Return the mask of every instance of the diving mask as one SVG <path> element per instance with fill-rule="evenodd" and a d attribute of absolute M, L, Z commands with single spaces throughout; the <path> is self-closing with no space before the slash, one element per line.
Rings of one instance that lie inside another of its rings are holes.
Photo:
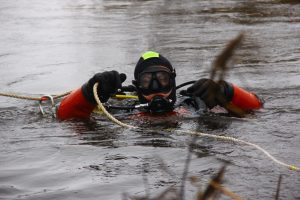
<path fill-rule="evenodd" d="M 141 73 L 139 75 L 137 81 L 138 86 L 140 91 L 145 95 L 156 93 L 166 93 L 170 91 L 173 87 L 173 80 L 175 76 L 174 75 L 175 73 L 170 71 L 168 68 L 161 66 L 152 66 L 147 69 Z"/>

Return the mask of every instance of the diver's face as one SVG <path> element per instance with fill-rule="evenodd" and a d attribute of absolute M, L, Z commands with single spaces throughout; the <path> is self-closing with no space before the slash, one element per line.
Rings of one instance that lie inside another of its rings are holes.
<path fill-rule="evenodd" d="M 172 99 L 171 95 L 175 87 L 174 74 L 167 68 L 163 66 L 153 66 L 148 68 L 139 74 L 137 81 L 137 85 L 140 97 L 141 102 L 148 102 L 149 106 L 149 110 L 154 113 L 160 113 L 167 112 L 173 109 L 174 102 L 176 98 Z"/>

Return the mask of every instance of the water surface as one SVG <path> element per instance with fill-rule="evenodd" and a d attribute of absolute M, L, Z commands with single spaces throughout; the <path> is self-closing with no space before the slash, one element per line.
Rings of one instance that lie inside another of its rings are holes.
<path fill-rule="evenodd" d="M 1 92 L 16 92 L 29 95 L 58 94 L 79 87 L 95 73 L 114 69 L 127 74 L 126 84 L 130 84 L 133 77 L 134 66 L 142 52 L 154 49 L 170 59 L 177 71 L 177 83 L 208 77 L 212 62 L 227 42 L 241 31 L 245 31 L 246 39 L 235 57 L 234 64 L 228 74 L 227 80 L 257 93 L 265 99 L 265 108 L 244 119 L 206 115 L 198 117 L 170 119 L 165 122 L 157 121 L 154 125 L 146 121 L 139 122 L 121 117 L 124 122 L 154 128 L 160 131 L 132 131 L 121 128 L 102 117 L 95 115 L 94 120 L 86 122 L 78 121 L 60 122 L 50 116 L 43 117 L 39 114 L 37 102 L 0 97 L 0 199 L 121 199 L 124 192 L 134 195 L 144 195 L 143 170 L 148 178 L 148 188 L 153 196 L 171 185 L 180 182 L 187 154 L 187 147 L 191 140 L 190 135 L 182 136 L 161 130 L 167 126 L 181 130 L 196 130 L 216 134 L 222 134 L 253 142 L 263 147 L 280 160 L 300 166 L 299 132 L 300 90 L 300 4 L 296 1 L 216 1 L 169 1 L 163 0 L 135 1 L 116 0 L 108 1 L 55 0 L 51 1 L 25 0 L 10 1 L 0 0 L 0 20 L 2 27 L 0 31 L 0 80 Z M 239 195 L 247 199 L 274 199 L 278 177 L 283 175 L 280 195 L 282 199 L 300 199 L 300 174 L 277 165 L 260 152 L 249 147 L 200 138 L 197 142 L 188 174 L 199 176 L 204 183 L 222 166 L 223 160 L 232 162 L 227 168 L 224 185 Z M 190 199 L 194 196 L 196 189 L 187 183 L 186 197 Z M 173 174 L 168 176 L 160 167 L 162 166 L 160 158 Z"/>

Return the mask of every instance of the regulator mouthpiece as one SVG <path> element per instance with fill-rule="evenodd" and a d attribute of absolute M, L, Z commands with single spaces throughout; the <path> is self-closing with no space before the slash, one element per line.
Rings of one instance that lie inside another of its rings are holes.
<path fill-rule="evenodd" d="M 168 112 L 173 110 L 173 106 L 172 101 L 171 99 L 167 99 L 163 97 L 159 96 L 155 96 L 149 103 L 149 107 L 148 108 L 151 113 L 163 113 Z"/>

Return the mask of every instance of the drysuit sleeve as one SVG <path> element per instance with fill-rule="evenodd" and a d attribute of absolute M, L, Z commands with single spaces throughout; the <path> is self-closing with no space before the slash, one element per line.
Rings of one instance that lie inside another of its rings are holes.
<path fill-rule="evenodd" d="M 230 103 L 231 103 L 241 109 L 246 110 L 255 110 L 259 109 L 263 107 L 264 101 L 255 94 L 251 92 L 245 90 L 237 86 L 238 85 L 231 84 L 232 86 L 232 98 Z"/>
<path fill-rule="evenodd" d="M 80 119 L 85 119 L 89 118 L 96 105 L 91 103 L 85 98 L 83 94 L 82 87 L 75 90 L 63 99 L 58 107 L 57 111 L 57 115 L 58 119 L 63 120 L 75 118 Z"/>

